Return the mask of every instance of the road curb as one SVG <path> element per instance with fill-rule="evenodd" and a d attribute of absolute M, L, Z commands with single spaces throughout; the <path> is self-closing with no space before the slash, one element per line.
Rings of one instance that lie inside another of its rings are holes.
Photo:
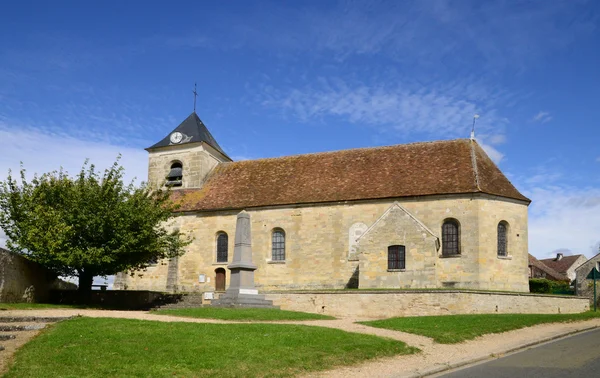
<path fill-rule="evenodd" d="M 480 357 L 442 366 L 430 369 L 407 376 L 409 378 L 424 378 L 436 374 L 451 370 L 485 361 L 490 361 L 502 357 L 493 355 L 498 354 L 504 356 L 504 355 L 520 351 L 548 342 L 576 334 L 600 328 L 600 326 L 593 326 L 568 332 L 562 334 L 537 340 L 526 344 L 499 352 L 489 356 Z"/>

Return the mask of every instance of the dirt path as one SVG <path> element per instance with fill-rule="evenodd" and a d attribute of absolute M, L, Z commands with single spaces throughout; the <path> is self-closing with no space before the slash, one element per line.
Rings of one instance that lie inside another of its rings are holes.
<path fill-rule="evenodd" d="M 334 328 L 350 332 L 369 334 L 399 340 L 421 349 L 421 353 L 413 355 L 384 358 L 354 366 L 345 367 L 308 375 L 307 377 L 400 377 L 420 376 L 424 374 L 431 374 L 440 369 L 494 356 L 498 356 L 512 350 L 525 347 L 533 343 L 558 337 L 567 334 L 595 327 L 600 327 L 600 318 L 581 322 L 544 324 L 503 333 L 486 335 L 473 340 L 457 344 L 447 345 L 434 343 L 430 338 L 397 331 L 374 328 L 354 323 L 357 319 L 330 320 L 259 322 L 254 323 L 298 324 Z M 246 322 L 188 318 L 154 314 L 145 312 L 129 311 L 116 311 L 73 309 L 49 309 L 47 310 L 14 310 L 2 312 L 2 316 L 24 316 L 31 315 L 47 317 L 83 316 L 96 317 L 121 318 L 175 322 L 226 324 Z M 0 358 L 0 372 L 4 360 Z"/>

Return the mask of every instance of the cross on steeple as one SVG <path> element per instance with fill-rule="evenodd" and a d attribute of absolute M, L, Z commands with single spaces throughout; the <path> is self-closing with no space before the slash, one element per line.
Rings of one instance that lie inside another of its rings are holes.
<path fill-rule="evenodd" d="M 195 82 L 193 94 L 194 94 L 194 114 L 196 111 L 196 99 L 198 95 L 197 92 L 196 88 L 196 84 Z"/>

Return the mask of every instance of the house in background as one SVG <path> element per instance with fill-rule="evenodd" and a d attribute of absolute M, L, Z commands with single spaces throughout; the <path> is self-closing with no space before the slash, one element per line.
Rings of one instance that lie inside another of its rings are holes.
<path fill-rule="evenodd" d="M 600 272 L 600 253 L 599 253 L 582 264 L 575 269 L 576 275 L 576 283 L 575 285 L 576 295 L 581 296 L 593 296 L 593 279 L 587 279 L 588 275 L 595 266 Z"/>
<path fill-rule="evenodd" d="M 576 278 L 576 274 L 575 269 L 587 261 L 587 259 L 583 254 L 563 256 L 565 255 L 562 253 L 557 253 L 557 257 L 553 258 L 539 260 L 544 264 L 557 272 L 567 276 L 570 281 L 574 281 Z"/>
<path fill-rule="evenodd" d="M 538 278 L 547 279 L 555 281 L 570 281 L 566 275 L 559 273 L 553 269 L 546 265 L 536 258 L 533 255 L 529 254 L 529 265 L 528 263 L 529 271 L 529 278 Z"/>

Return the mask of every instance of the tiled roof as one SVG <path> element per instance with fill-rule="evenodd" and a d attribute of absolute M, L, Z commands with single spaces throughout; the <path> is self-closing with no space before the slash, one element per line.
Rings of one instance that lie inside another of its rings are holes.
<path fill-rule="evenodd" d="M 533 266 L 545 272 L 547 278 L 558 281 L 569 281 L 569 278 L 565 275 L 558 272 L 550 267 L 546 265 L 541 261 L 534 257 L 533 255 L 529 254 L 529 266 Z"/>
<path fill-rule="evenodd" d="M 566 273 L 569 268 L 571 268 L 582 255 L 578 254 L 579 255 L 571 255 L 563 256 L 559 261 L 554 258 L 545 259 L 539 260 L 543 263 L 556 271 L 560 273 Z"/>
<path fill-rule="evenodd" d="M 175 190 L 172 196 L 176 200 L 181 200 L 181 211 L 202 211 L 246 208 L 264 206 L 408 197 L 447 194 L 486 193 L 519 200 L 529 203 L 529 199 L 522 195 L 501 172 L 475 141 L 464 139 L 357 149 L 283 157 L 223 163 L 217 166 L 209 176 L 201 189 Z"/>

